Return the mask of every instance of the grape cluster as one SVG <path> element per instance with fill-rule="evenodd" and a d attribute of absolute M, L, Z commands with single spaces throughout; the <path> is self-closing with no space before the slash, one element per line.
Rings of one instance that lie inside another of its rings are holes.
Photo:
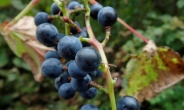
<path fill-rule="evenodd" d="M 101 61 L 101 57 L 99 53 L 92 45 L 87 42 L 81 42 L 78 37 L 89 38 L 87 31 L 84 26 L 79 33 L 76 28 L 76 27 L 81 28 L 78 22 L 74 20 L 73 21 L 76 25 L 75 28 L 72 24 L 70 27 L 70 35 L 66 35 L 62 33 L 59 33 L 58 29 L 52 24 L 52 20 L 49 14 L 45 12 L 39 12 L 34 16 L 35 24 L 37 27 L 36 32 L 36 36 L 39 42 L 46 46 L 56 49 L 48 51 L 45 55 L 45 59 L 41 66 L 42 72 L 45 77 L 52 78 L 56 78 L 54 83 L 55 87 L 58 92 L 60 97 L 67 100 L 73 98 L 76 94 L 77 91 L 81 97 L 85 99 L 91 99 L 95 97 L 98 91 L 96 87 L 91 86 L 90 82 L 91 83 L 93 79 L 97 78 L 102 76 L 102 72 L 99 68 Z M 105 27 L 114 25 L 117 19 L 117 13 L 113 8 L 108 6 L 104 7 L 100 4 L 95 4 L 90 7 L 90 14 L 93 19 L 97 19 L 101 25 Z M 73 10 L 82 8 L 80 3 L 76 1 L 72 1 L 66 6 L 67 10 Z M 51 6 L 51 11 L 52 15 L 56 15 L 63 16 L 62 12 L 55 2 Z M 91 104 L 86 104 L 79 109 L 81 110 L 98 110 L 98 108 Z M 134 104 L 131 100 L 125 104 L 123 99 L 118 102 L 118 110 L 123 110 L 124 105 L 122 105 L 122 101 L 125 105 L 131 102 L 132 106 Z M 61 59 L 66 59 L 66 64 L 61 64 Z M 75 16 L 76 16 L 80 13 L 76 11 Z M 139 110 L 137 109 L 125 109 L 128 110 Z"/>

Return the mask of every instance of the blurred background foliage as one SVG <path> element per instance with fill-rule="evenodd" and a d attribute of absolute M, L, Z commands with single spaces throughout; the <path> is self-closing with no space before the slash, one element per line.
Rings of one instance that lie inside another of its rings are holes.
<path fill-rule="evenodd" d="M 110 110 L 108 98 L 104 93 L 100 92 L 98 94 L 93 100 L 88 101 L 76 96 L 73 100 L 65 101 L 59 97 L 57 92 L 54 87 L 53 80 L 45 78 L 43 82 L 37 83 L 39 82 L 34 81 L 32 74 L 28 65 L 21 59 L 15 56 L 10 49 L 7 44 L 2 35 L 0 37 L 0 110 L 76 110 L 85 103 L 92 103 L 99 106 L 100 110 Z M 99 0 L 97 1 L 105 6 L 110 6 L 114 7 L 117 11 L 120 18 L 121 18 L 149 39 L 154 40 L 158 46 L 167 46 L 173 49 L 183 56 L 184 52 L 184 0 L 118 0 L 114 1 L 108 0 Z M 126 64 L 129 59 L 129 55 L 132 54 L 140 53 L 144 44 L 140 39 L 133 35 L 119 23 L 116 23 L 112 30 L 112 35 L 106 49 L 107 54 L 110 64 L 114 64 L 117 65 L 117 68 L 112 68 L 112 73 L 116 73 L 120 75 L 124 74 L 124 69 Z M 148 101 L 145 101 L 142 103 L 141 110 L 184 110 L 184 97 L 183 93 L 184 89 L 184 81 L 182 81 L 174 86 L 164 91 L 160 94 L 154 98 Z M 6 21 L 10 21 L 27 5 L 30 0 L 1 0 L 0 7 L 0 23 Z M 41 11 L 45 11 L 50 13 L 50 6 L 53 0 L 42 0 L 40 4 L 38 5 L 27 14 L 33 16 L 38 12 Z M 91 20 L 93 29 L 98 40 L 102 41 L 105 35 L 105 31 L 103 27 L 95 20 Z M 77 19 L 83 28 L 84 24 L 83 15 L 81 14 Z M 115 88 L 117 99 L 119 98 L 119 92 L 121 88 L 120 86 Z M 103 84 L 104 80 L 99 78 L 99 82 Z M 54 23 L 59 26 L 58 20 Z M 57 29 L 61 32 L 64 31 L 61 29 Z"/>

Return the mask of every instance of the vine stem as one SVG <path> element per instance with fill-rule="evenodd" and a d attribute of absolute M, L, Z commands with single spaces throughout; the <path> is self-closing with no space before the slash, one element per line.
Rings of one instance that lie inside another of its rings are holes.
<path fill-rule="evenodd" d="M 65 4 L 66 4 L 64 0 L 53 0 L 62 11 L 63 15 L 64 16 L 68 18 L 69 18 L 69 13 L 67 9 L 65 8 Z M 70 28 L 68 27 L 70 27 L 68 23 L 65 23 L 65 35 L 70 35 Z"/>
<path fill-rule="evenodd" d="M 133 33 L 139 37 L 141 39 L 147 44 L 148 43 L 148 39 L 147 39 L 142 35 L 134 29 L 121 19 L 120 19 L 118 16 L 117 21 L 123 25 Z"/>
<path fill-rule="evenodd" d="M 85 17 L 86 27 L 88 34 L 90 38 L 90 44 L 91 44 L 99 51 L 101 58 L 101 59 L 103 63 L 101 65 L 102 70 L 105 75 L 106 82 L 107 86 L 107 93 L 109 96 L 112 110 L 116 110 L 116 102 L 115 98 L 114 89 L 115 80 L 112 79 L 109 66 L 108 63 L 105 53 L 103 49 L 103 45 L 97 40 L 96 39 L 91 27 L 90 22 L 90 9 L 88 5 L 88 0 L 83 0 L 84 6 L 86 9 L 86 13 Z"/>
<path fill-rule="evenodd" d="M 7 26 L 7 28 L 12 25 L 14 24 L 25 15 L 28 13 L 26 12 L 29 12 L 34 6 L 38 4 L 41 0 L 34 0 L 30 1 L 30 3 L 23 9 L 25 10 L 23 10 L 10 22 Z"/>
<path fill-rule="evenodd" d="M 141 39 L 147 44 L 149 40 L 138 32 L 130 26 L 120 18 L 118 16 L 117 21 L 127 28 L 129 30 L 136 35 Z M 99 3 L 95 0 L 87 0 L 91 3 L 89 4 L 96 4 Z"/>

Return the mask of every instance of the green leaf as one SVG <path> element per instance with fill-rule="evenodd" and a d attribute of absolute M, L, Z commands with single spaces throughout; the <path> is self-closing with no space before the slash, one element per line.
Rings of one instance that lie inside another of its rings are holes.
<path fill-rule="evenodd" d="M 184 0 L 179 0 L 179 2 L 178 0 L 176 4 L 179 9 L 183 8 L 184 6 Z"/>
<path fill-rule="evenodd" d="M 10 5 L 12 0 L 1 0 L 0 7 L 5 7 L 9 5 Z"/>
<path fill-rule="evenodd" d="M 1 50 L 0 51 L 0 67 L 4 67 L 5 66 L 9 63 L 9 59 L 6 53 L 5 52 L 7 51 Z"/>

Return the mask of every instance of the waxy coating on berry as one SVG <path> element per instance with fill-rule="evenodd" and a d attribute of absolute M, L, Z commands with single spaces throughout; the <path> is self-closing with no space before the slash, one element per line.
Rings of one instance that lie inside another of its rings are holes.
<path fill-rule="evenodd" d="M 72 87 L 78 92 L 85 92 L 91 87 L 89 85 L 92 79 L 91 78 L 88 74 L 82 79 L 79 79 L 79 80 L 72 78 L 71 81 Z"/>
<path fill-rule="evenodd" d="M 36 32 L 36 36 L 39 41 L 40 42 L 44 45 L 50 47 L 54 46 L 54 44 L 55 46 L 58 40 L 58 37 L 57 36 L 58 32 L 57 28 L 53 25 L 48 23 L 44 23 L 42 24 L 41 24 L 37 27 Z"/>
<path fill-rule="evenodd" d="M 62 66 L 61 62 L 57 59 L 53 58 L 48 58 L 50 59 L 45 60 L 42 64 L 41 70 L 42 68 L 42 74 L 43 72 L 44 76 L 52 78 L 55 78 L 59 76 L 62 72 Z"/>
<path fill-rule="evenodd" d="M 63 15 L 62 11 L 61 13 L 60 10 L 56 3 L 54 3 L 56 2 L 52 3 L 51 7 L 51 11 L 53 15 L 56 15 L 60 12 L 60 15 L 63 16 Z"/>
<path fill-rule="evenodd" d="M 99 54 L 98 51 L 91 47 L 85 47 L 83 48 L 77 52 L 75 59 L 76 64 L 79 68 L 80 69 L 83 71 L 90 72 L 92 72 L 98 69 L 98 68 L 101 63 L 101 59 Z"/>
<path fill-rule="evenodd" d="M 116 10 L 114 8 L 107 6 L 108 7 L 104 7 L 99 11 L 98 16 L 98 20 L 101 25 L 105 27 L 107 26 L 111 26 L 115 24 L 117 20 L 118 15 L 117 14 Z"/>
<path fill-rule="evenodd" d="M 86 92 L 83 92 L 79 94 L 85 99 L 91 99 L 95 97 L 98 91 L 98 89 L 94 87 L 90 87 Z"/>
<path fill-rule="evenodd" d="M 44 60 L 51 58 L 55 58 L 59 60 L 60 60 L 60 57 L 57 51 L 51 50 L 49 51 L 47 51 L 44 57 L 46 59 Z"/>
<path fill-rule="evenodd" d="M 101 4 L 93 4 L 90 8 L 90 15 L 93 19 L 97 19 L 98 13 L 103 7 Z"/>
<path fill-rule="evenodd" d="M 79 79 L 83 79 L 87 74 L 87 72 L 81 71 L 77 66 L 75 63 L 75 61 L 73 61 L 69 64 L 68 68 L 68 72 L 72 78 Z"/>
<path fill-rule="evenodd" d="M 59 41 L 57 49 L 58 49 L 58 52 L 60 56 L 68 60 L 74 60 L 75 58 L 76 53 L 81 49 L 82 49 L 82 45 L 80 41 L 76 37 L 72 36 L 66 36 L 64 37 Z"/>
<path fill-rule="evenodd" d="M 38 12 L 34 17 L 34 21 L 36 26 L 38 26 L 43 23 L 48 23 L 52 22 L 48 20 L 49 15 L 45 12 Z"/>
<path fill-rule="evenodd" d="M 67 100 L 73 98 L 75 95 L 76 91 L 75 91 L 70 83 L 65 83 L 62 85 L 61 86 L 59 89 L 59 93 L 60 97 L 61 97 Z"/>
<path fill-rule="evenodd" d="M 68 83 L 69 82 L 68 78 L 71 76 L 67 73 L 69 72 L 66 72 L 62 73 L 59 77 L 55 78 L 55 80 L 54 84 L 56 89 L 59 90 L 60 86 L 65 83 Z"/>
<path fill-rule="evenodd" d="M 120 98 L 117 103 L 117 110 L 140 110 L 140 105 L 136 98 L 135 98 L 131 96 L 125 96 L 121 98 Z"/>
<path fill-rule="evenodd" d="M 68 8 L 69 10 L 73 10 L 77 8 L 81 8 L 81 7 L 80 3 L 76 1 L 73 1 L 68 4 Z"/>

